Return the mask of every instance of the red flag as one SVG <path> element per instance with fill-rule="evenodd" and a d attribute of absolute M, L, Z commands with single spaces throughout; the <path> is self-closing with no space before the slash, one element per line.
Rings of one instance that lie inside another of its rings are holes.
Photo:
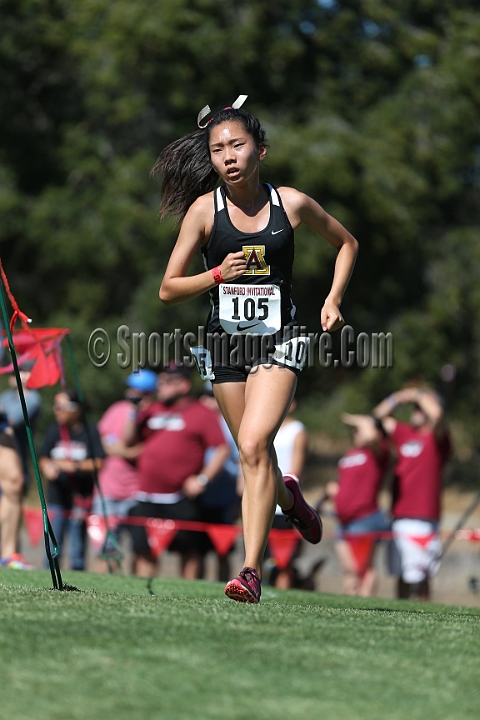
<path fill-rule="evenodd" d="M 357 568 L 357 573 L 361 576 L 364 574 L 372 559 L 375 541 L 375 536 L 371 534 L 365 535 L 348 535 L 348 538 L 345 534 L 345 539 L 348 543 L 352 552 Z"/>
<path fill-rule="evenodd" d="M 60 380 L 61 374 L 61 370 L 56 353 L 53 351 L 47 354 L 43 351 L 42 346 L 38 346 L 36 354 L 36 360 L 26 384 L 27 388 L 32 389 L 55 385 Z M 34 353 L 32 350 L 31 359 L 34 359 Z"/>
<path fill-rule="evenodd" d="M 407 535 L 408 539 L 424 548 L 436 537 L 437 533 L 430 533 L 423 536 L 417 536 Z"/>
<path fill-rule="evenodd" d="M 220 524 L 207 524 L 207 533 L 211 540 L 214 546 L 216 551 L 219 556 L 226 556 L 233 545 L 237 537 L 241 533 L 241 529 L 235 526 L 224 525 Z"/>
<path fill-rule="evenodd" d="M 480 542 L 480 529 L 467 529 L 465 530 L 460 530 L 455 533 L 455 537 L 459 539 L 468 540 L 472 542 Z"/>
<path fill-rule="evenodd" d="M 293 530 L 287 530 L 271 529 L 268 542 L 270 550 L 275 559 L 277 567 L 280 570 L 286 569 L 300 540 L 298 533 Z"/>
<path fill-rule="evenodd" d="M 13 330 L 12 335 L 14 346 L 17 353 L 19 366 L 28 361 L 36 361 L 26 384 L 30 389 L 56 384 L 61 376 L 62 362 L 59 348 L 63 338 L 71 331 L 64 328 L 45 328 L 35 329 L 27 327 L 27 329 Z M 0 374 L 13 373 L 13 363 L 0 367 Z M 0 335 L 1 345 L 8 348 L 8 341 L 4 330 Z"/>
<path fill-rule="evenodd" d="M 150 519 L 152 518 L 146 520 L 146 529 L 149 545 L 152 553 L 155 558 L 158 558 L 171 543 L 177 532 L 177 527 L 175 521 L 169 519 L 165 520 L 159 519 Z"/>
<path fill-rule="evenodd" d="M 26 528 L 29 540 L 31 546 L 36 546 L 39 542 L 43 534 L 44 529 L 43 524 L 43 516 L 41 508 L 23 507 L 22 510 L 23 518 Z"/>

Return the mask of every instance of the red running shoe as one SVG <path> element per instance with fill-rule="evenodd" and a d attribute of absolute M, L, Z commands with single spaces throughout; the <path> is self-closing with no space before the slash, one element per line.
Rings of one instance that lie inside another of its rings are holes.
<path fill-rule="evenodd" d="M 294 501 L 292 508 L 288 510 L 282 510 L 283 514 L 293 523 L 304 539 L 313 544 L 318 544 L 322 538 L 323 527 L 322 522 L 318 514 L 305 500 L 302 495 L 298 479 L 293 475 L 284 475 L 284 481 L 287 488 L 291 491 Z"/>
<path fill-rule="evenodd" d="M 227 596 L 231 599 L 240 602 L 247 602 L 256 604 L 260 602 L 261 590 L 260 580 L 255 569 L 248 567 L 244 567 L 240 572 L 238 577 L 228 582 L 224 591 Z"/>

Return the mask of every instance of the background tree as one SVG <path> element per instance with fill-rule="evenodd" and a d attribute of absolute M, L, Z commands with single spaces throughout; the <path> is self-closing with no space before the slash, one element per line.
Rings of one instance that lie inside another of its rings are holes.
<path fill-rule="evenodd" d="M 248 107 L 265 122 L 271 147 L 264 170 L 264 180 L 293 185 L 312 195 L 358 237 L 361 246 L 357 267 L 342 310 L 357 332 L 394 332 L 396 366 L 391 370 L 309 370 L 303 374 L 299 389 L 311 421 L 334 432 L 341 409 L 364 410 L 411 375 L 421 375 L 448 396 L 450 414 L 458 418 L 457 432 L 470 452 L 479 435 L 479 341 L 475 323 L 480 307 L 476 278 L 479 259 L 480 112 L 480 13 L 475 0 L 340 0 L 115 0 L 0 0 L 0 252 L 16 296 L 37 324 L 65 324 L 71 326 L 85 383 L 99 412 L 117 391 L 122 372 L 111 363 L 107 371 L 94 370 L 86 357 L 86 338 L 97 325 L 114 330 L 122 322 L 145 332 L 196 328 L 208 310 L 207 298 L 165 310 L 156 295 L 176 233 L 173 222 L 158 223 L 158 186 L 149 180 L 149 171 L 160 151 L 168 142 L 193 128 L 198 110 L 208 102 L 215 109 L 248 92 Z M 318 316 L 332 272 L 334 252 L 306 229 L 298 232 L 294 292 L 301 320 L 313 331 L 318 331 Z"/>

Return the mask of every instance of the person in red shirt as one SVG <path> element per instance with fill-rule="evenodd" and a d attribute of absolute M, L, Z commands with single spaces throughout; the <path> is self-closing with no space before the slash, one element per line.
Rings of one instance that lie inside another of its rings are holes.
<path fill-rule="evenodd" d="M 441 546 L 438 530 L 441 508 L 442 469 L 450 454 L 451 448 L 449 435 L 445 424 L 443 408 L 438 395 L 432 390 L 415 387 L 407 387 L 388 396 L 372 412 L 381 421 L 397 452 L 392 508 L 393 522 L 392 526 L 393 536 L 391 564 L 391 572 L 398 577 L 398 598 L 430 599 L 430 578 L 438 571 Z M 414 405 L 409 424 L 400 421 L 390 415 L 398 405 Z"/>
<path fill-rule="evenodd" d="M 145 368 L 130 374 L 125 380 L 126 387 L 123 399 L 115 402 L 106 411 L 97 425 L 106 457 L 98 476 L 102 498 L 95 487 L 92 511 L 94 515 L 102 515 L 104 510 L 110 521 L 110 529 L 117 543 L 120 543 L 120 535 L 127 527 L 122 523 L 122 519 L 127 517 L 130 510 L 136 503 L 135 494 L 138 488 L 138 476 L 136 461 L 142 449 L 141 443 L 128 447 L 122 442 L 123 433 L 134 404 L 139 410 L 146 408 L 154 399 L 157 388 L 157 374 L 152 370 Z M 115 556 L 118 547 L 107 537 L 105 542 L 98 547 L 99 555 L 96 559 L 96 572 L 109 572 L 110 556 Z"/>
<path fill-rule="evenodd" d="M 133 445 L 139 441 L 143 441 L 143 448 L 137 462 L 138 478 L 137 504 L 130 512 L 130 516 L 164 518 L 188 521 L 200 520 L 200 512 L 196 499 L 221 469 L 229 454 L 229 450 L 215 413 L 190 396 L 191 386 L 190 374 L 187 368 L 172 365 L 159 374 L 158 401 L 139 411 L 133 406 L 130 418 L 125 429 L 124 440 L 127 445 Z M 169 548 L 182 554 L 182 576 L 191 579 L 199 577 L 201 566 L 201 543 L 198 532 L 179 531 Z M 145 529 L 143 525 L 132 525 L 132 534 L 136 574 L 145 577 L 154 577 L 157 567 L 157 562 L 150 549 Z M 206 448 L 216 448 L 205 465 L 204 463 Z"/>
<path fill-rule="evenodd" d="M 344 593 L 369 597 L 375 593 L 376 573 L 373 566 L 375 540 L 367 534 L 389 531 L 390 527 L 390 520 L 378 504 L 378 496 L 389 462 L 388 444 L 384 433 L 373 417 L 366 415 L 355 415 L 344 413 L 341 420 L 353 428 L 353 446 L 343 455 L 338 464 L 338 480 L 327 484 L 327 496 L 333 500 L 340 525 L 336 546 L 336 550 L 344 575 Z"/>

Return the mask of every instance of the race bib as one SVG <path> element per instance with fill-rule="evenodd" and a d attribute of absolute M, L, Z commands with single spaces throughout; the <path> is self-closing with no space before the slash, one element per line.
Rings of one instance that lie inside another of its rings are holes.
<path fill-rule="evenodd" d="M 301 336 L 299 337 L 295 337 L 281 344 L 275 346 L 275 351 L 272 356 L 278 363 L 298 370 L 302 370 L 305 364 L 308 354 L 308 349 L 310 338 L 306 336 Z"/>
<path fill-rule="evenodd" d="M 190 347 L 190 351 L 194 359 L 197 368 L 201 376 L 202 380 L 214 380 L 215 376 L 213 370 L 213 365 L 210 351 L 203 346 L 196 346 L 194 347 Z"/>
<path fill-rule="evenodd" d="M 281 327 L 281 297 L 280 288 L 275 285 L 236 285 L 229 283 L 221 283 L 219 287 L 219 316 L 222 327 L 228 334 L 241 333 L 251 333 L 260 335 L 276 333 Z"/>

